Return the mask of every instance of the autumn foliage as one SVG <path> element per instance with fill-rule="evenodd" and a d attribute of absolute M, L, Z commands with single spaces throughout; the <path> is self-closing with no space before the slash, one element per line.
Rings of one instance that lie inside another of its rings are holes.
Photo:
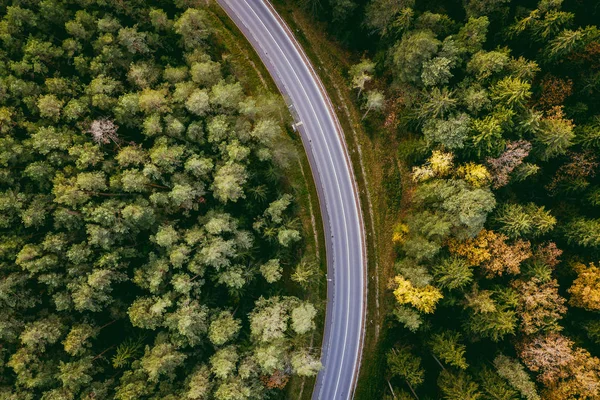
<path fill-rule="evenodd" d="M 498 234 L 492 231 L 484 229 L 475 238 L 462 241 L 457 241 L 453 239 L 449 241 L 449 251 L 466 258 L 471 265 L 481 267 L 487 277 L 500 276 L 506 273 L 515 275 L 519 273 L 521 263 L 532 255 L 530 242 L 519 240 L 515 241 L 511 244 L 507 243 L 508 237 L 502 234 Z"/>
<path fill-rule="evenodd" d="M 571 295 L 570 304 L 576 307 L 581 307 L 592 311 L 596 311 L 600 310 L 600 268 L 594 262 L 587 265 L 580 263 L 574 263 L 573 268 L 577 274 L 577 277 L 568 291 Z"/>

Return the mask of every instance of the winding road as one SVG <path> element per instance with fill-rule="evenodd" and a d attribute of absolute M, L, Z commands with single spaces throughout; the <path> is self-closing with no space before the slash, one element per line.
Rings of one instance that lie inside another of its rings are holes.
<path fill-rule="evenodd" d="M 352 399 L 359 369 L 364 327 L 366 296 L 366 261 L 365 238 L 357 187 L 343 134 L 332 105 L 321 82 L 291 31 L 266 0 L 216 0 L 226 12 L 250 42 L 264 63 L 286 100 L 296 122 L 295 126 L 300 133 L 311 167 L 318 193 L 325 231 L 328 275 L 326 320 L 321 359 L 323 368 L 318 375 L 312 399 L 327 400 Z"/>

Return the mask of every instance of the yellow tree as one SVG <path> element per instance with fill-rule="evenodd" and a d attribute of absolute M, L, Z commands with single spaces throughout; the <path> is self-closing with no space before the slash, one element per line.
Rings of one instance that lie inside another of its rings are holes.
<path fill-rule="evenodd" d="M 394 282 L 396 287 L 393 293 L 396 299 L 401 305 L 410 304 L 418 310 L 424 313 L 433 313 L 435 309 L 437 302 L 443 297 L 440 290 L 431 285 L 427 285 L 422 287 L 415 287 L 410 281 L 399 275 L 394 278 Z"/>
<path fill-rule="evenodd" d="M 571 295 L 570 304 L 577 307 L 581 307 L 590 310 L 600 310 L 600 268 L 593 263 L 591 263 L 587 266 L 581 263 L 576 263 L 573 267 L 578 275 L 577 277 L 568 291 Z"/>

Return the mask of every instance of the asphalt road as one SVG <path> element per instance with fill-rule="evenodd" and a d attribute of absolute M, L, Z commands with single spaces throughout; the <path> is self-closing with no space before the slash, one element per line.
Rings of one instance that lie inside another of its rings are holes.
<path fill-rule="evenodd" d="M 349 399 L 353 397 L 360 362 L 363 334 L 366 298 L 366 256 L 364 232 L 357 188 L 342 131 L 332 106 L 320 81 L 292 33 L 268 2 L 261 0 L 217 0 L 250 42 L 264 63 L 285 98 L 297 122 L 297 128 L 301 135 L 317 188 L 323 219 L 326 241 L 328 273 L 326 321 L 321 359 L 324 367 L 318 375 L 312 399 L 328 400 Z"/>

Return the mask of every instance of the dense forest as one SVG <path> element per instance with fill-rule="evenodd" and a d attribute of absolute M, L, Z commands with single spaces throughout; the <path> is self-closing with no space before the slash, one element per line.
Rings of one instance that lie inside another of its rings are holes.
<path fill-rule="evenodd" d="M 320 368 L 318 349 L 310 346 L 318 307 L 293 295 L 320 278 L 319 266 L 303 255 L 303 240 L 292 193 L 282 178 L 296 155 L 283 126 L 286 109 L 278 96 L 243 86 L 232 72 L 232 58 L 214 34 L 219 22 L 201 0 L 0 0 L 0 308 L 0 400 L 141 399 L 206 399 L 229 400 L 280 398 L 291 375 L 314 376 Z"/>
<path fill-rule="evenodd" d="M 421 0 L 305 1 L 304 6 L 330 23 L 331 31 L 360 59 L 348 72 L 348 81 L 365 113 L 364 126 L 374 134 L 395 135 L 400 143 L 396 157 L 405 167 L 401 215 L 392 238 L 398 252 L 394 275 L 389 281 L 391 304 L 386 336 L 387 375 L 379 377 L 379 396 L 388 399 L 441 399 L 456 400 L 493 399 L 559 400 L 600 398 L 600 185 L 598 173 L 600 142 L 600 29 L 595 25 L 600 18 L 600 2 L 589 0 L 572 1 L 552 0 L 531 1 L 503 0 L 429 1 Z"/>

